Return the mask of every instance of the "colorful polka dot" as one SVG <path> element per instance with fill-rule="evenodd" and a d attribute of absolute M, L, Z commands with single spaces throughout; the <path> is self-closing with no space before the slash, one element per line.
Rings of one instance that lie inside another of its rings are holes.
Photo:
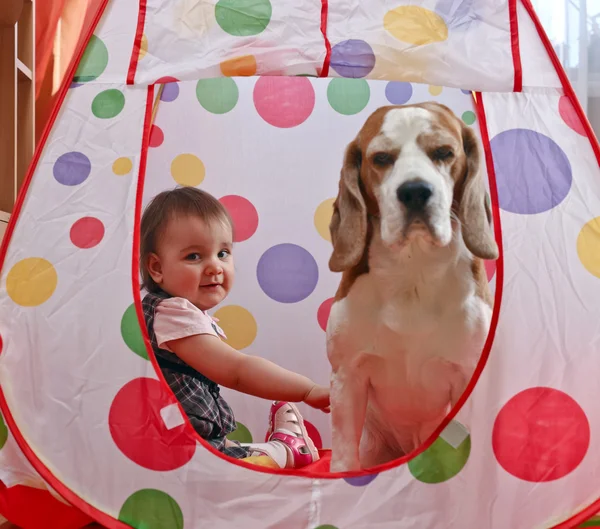
<path fill-rule="evenodd" d="M 587 134 L 582 121 L 578 115 L 574 105 L 572 103 L 568 96 L 564 95 L 559 98 L 559 113 L 564 122 L 573 130 L 582 136 L 587 137 Z"/>
<path fill-rule="evenodd" d="M 147 36 L 143 33 L 140 43 L 140 50 L 139 52 L 138 59 L 141 60 L 145 57 L 148 51 L 148 41 Z"/>
<path fill-rule="evenodd" d="M 333 78 L 329 83 L 327 91 L 328 100 L 332 108 L 339 113 L 345 115 L 353 115 L 362 111 L 368 104 L 370 97 L 370 88 L 368 82 L 363 79 Z"/>
<path fill-rule="evenodd" d="M 221 72 L 225 77 L 242 76 L 254 76 L 257 72 L 257 63 L 255 57 L 252 55 L 244 55 L 246 56 L 235 57 L 231 59 L 221 62 L 220 67 Z"/>
<path fill-rule="evenodd" d="M 320 434 L 316 427 L 310 422 L 304 419 L 305 426 L 308 434 L 317 449 L 322 449 L 323 447 L 322 439 Z"/>
<path fill-rule="evenodd" d="M 196 439 L 183 423 L 171 428 L 164 421 L 160 411 L 178 403 L 166 384 L 158 380 L 150 378 L 137 378 L 124 385 L 116 395 L 111 405 L 108 419 L 110 432 L 113 440 L 121 452 L 132 461 L 147 469 L 158 471 L 167 471 L 177 469 L 189 462 L 196 450 Z"/>
<path fill-rule="evenodd" d="M 3 341 L 1 333 L 0 335 L 0 354 L 2 353 L 3 349 Z"/>
<path fill-rule="evenodd" d="M 429 93 L 433 96 L 437 96 L 441 94 L 443 90 L 443 87 L 439 86 L 430 85 L 428 89 Z"/>
<path fill-rule="evenodd" d="M 428 9 L 412 5 L 398 7 L 387 12 L 384 18 L 384 27 L 392 36 L 401 41 L 418 46 L 445 41 L 448 36 L 448 28 L 442 17 Z"/>
<path fill-rule="evenodd" d="M 322 202 L 317 208 L 314 215 L 314 224 L 320 236 L 327 241 L 331 242 L 331 237 L 329 227 L 333 213 L 333 205 L 335 201 L 333 197 Z"/>
<path fill-rule="evenodd" d="M 218 320 L 218 324 L 227 336 L 226 341 L 230 346 L 238 350 L 244 349 L 253 343 L 257 335 L 257 324 L 255 319 L 251 313 L 246 309 L 237 305 L 229 305 L 218 309 L 213 316 Z"/>
<path fill-rule="evenodd" d="M 337 44 L 332 47 L 330 65 L 340 76 L 348 78 L 362 78 L 367 76 L 374 68 L 376 61 L 375 55 L 370 45 L 363 40 L 355 39 L 348 39 Z"/>
<path fill-rule="evenodd" d="M 590 427 L 585 413 L 573 398 L 561 391 L 546 387 L 536 387 L 522 391 L 509 400 L 502 408 L 495 420 L 492 437 L 493 451 L 498 462 L 507 472 L 520 479 L 531 482 L 546 482 L 559 479 L 569 474 L 581 463 L 587 452 L 590 440 Z"/>
<path fill-rule="evenodd" d="M 465 124 L 470 126 L 474 124 L 476 120 L 476 114 L 472 111 L 465 111 L 462 115 L 462 119 Z"/>
<path fill-rule="evenodd" d="M 375 480 L 378 474 L 367 474 L 369 475 L 364 475 L 356 477 L 343 478 L 345 482 L 353 486 L 357 487 L 361 487 L 366 486 Z"/>
<path fill-rule="evenodd" d="M 600 279 L 600 217 L 596 217 L 584 225 L 577 238 L 577 252 L 581 262 L 588 272 L 589 272 Z"/>
<path fill-rule="evenodd" d="M 125 96 L 120 90 L 114 89 L 109 89 L 98 94 L 94 99 L 92 103 L 92 113 L 97 117 L 101 119 L 110 119 L 116 117 L 123 109 L 125 105 Z"/>
<path fill-rule="evenodd" d="M 179 155 L 174 158 L 171 164 L 171 174 L 173 178 L 179 185 L 195 187 L 203 182 L 205 175 L 205 167 L 203 163 L 195 154 L 185 153 Z"/>
<path fill-rule="evenodd" d="M 494 276 L 496 271 L 497 265 L 496 261 L 492 260 L 484 260 L 484 265 L 488 282 L 492 280 Z"/>
<path fill-rule="evenodd" d="M 270 0 L 219 0 L 215 7 L 215 16 L 218 24 L 226 33 L 236 36 L 251 36 L 256 35 L 265 30 L 270 21 L 272 13 L 272 8 Z"/>
<path fill-rule="evenodd" d="M 3 417 L 1 413 L 0 415 L 0 449 L 2 449 L 6 443 L 6 442 L 8 438 L 8 429 L 6 425 Z"/>
<path fill-rule="evenodd" d="M 148 354 L 135 307 L 135 304 L 131 304 L 124 313 L 121 320 L 120 329 L 121 335 L 125 343 L 129 349 L 139 356 L 147 360 L 148 360 Z"/>
<path fill-rule="evenodd" d="M 253 439 L 252 435 L 248 428 L 243 424 L 239 422 L 236 422 L 236 428 L 234 431 L 227 435 L 228 440 L 237 441 L 241 443 L 252 443 Z"/>
<path fill-rule="evenodd" d="M 93 35 L 88 43 L 77 69 L 73 79 L 77 83 L 83 83 L 93 81 L 99 77 L 105 70 L 108 64 L 109 56 L 107 48 L 101 39 Z"/>
<path fill-rule="evenodd" d="M 580 529 L 592 527 L 600 527 L 600 516 L 594 516 L 588 520 L 580 525 L 577 526 L 578 529 Z"/>
<path fill-rule="evenodd" d="M 321 525 L 315 528 L 316 529 L 338 529 L 337 527 L 329 524 L 324 524 L 326 525 Z"/>
<path fill-rule="evenodd" d="M 180 91 L 178 81 L 178 79 L 173 77 L 167 76 L 168 77 L 163 77 L 157 80 L 156 84 L 164 86 L 161 96 L 161 102 L 172 102 L 176 100 L 179 95 Z"/>
<path fill-rule="evenodd" d="M 459 446 L 455 448 L 439 436 L 429 448 L 409 461 L 408 466 L 409 470 L 415 479 L 424 483 L 431 484 L 441 483 L 447 481 L 458 474 L 465 467 L 471 451 L 471 438 L 468 434 Z"/>
<path fill-rule="evenodd" d="M 150 133 L 149 146 L 155 148 L 161 146 L 164 141 L 164 134 L 161 128 L 156 125 L 152 125 Z"/>
<path fill-rule="evenodd" d="M 155 489 L 144 489 L 136 492 L 127 498 L 120 510 L 118 520 L 136 529 L 184 529 L 184 524 L 183 514 L 180 507 L 174 499 L 166 493 Z"/>
<path fill-rule="evenodd" d="M 232 110 L 237 104 L 239 97 L 239 90 L 237 85 L 233 79 L 227 77 L 225 78 L 218 78 L 202 79 L 198 81 L 196 91 L 197 99 L 204 109 L 214 114 L 224 114 Z"/>
<path fill-rule="evenodd" d="M 470 95 L 473 93 L 469 90 L 460 89 L 463 94 L 471 96 Z"/>
<path fill-rule="evenodd" d="M 73 151 L 61 155 L 56 161 L 53 167 L 53 174 L 55 179 L 63 185 L 72 186 L 78 185 L 84 182 L 89 176 L 91 172 L 91 163 L 88 157 L 84 153 Z"/>
<path fill-rule="evenodd" d="M 295 244 L 285 243 L 271 247 L 261 256 L 257 268 L 257 276 L 259 284 L 265 294 L 273 300 L 283 303 L 295 303 L 305 299 L 315 290 L 319 276 L 318 266 L 313 256 L 305 249 Z"/>
<path fill-rule="evenodd" d="M 497 135 L 490 142 L 494 160 L 500 207 L 505 211 L 521 214 L 535 214 L 548 211 L 562 202 L 570 190 L 572 181 L 572 172 L 570 162 L 561 148 L 550 138 L 540 133 L 526 129 L 511 129 Z"/>
<path fill-rule="evenodd" d="M 315 103 L 315 93 L 311 81 L 305 77 L 260 77 L 254 87 L 253 98 L 255 107 L 261 118 L 273 126 L 281 128 L 289 128 L 297 126 L 306 121 L 313 111 Z"/>
<path fill-rule="evenodd" d="M 234 242 L 242 242 L 248 240 L 256 231 L 258 227 L 259 219 L 257 211 L 253 204 L 248 200 L 243 197 L 235 195 L 229 195 L 221 198 L 220 201 L 225 207 L 229 213 L 233 221 L 234 227 Z"/>
<path fill-rule="evenodd" d="M 385 94 L 388 101 L 392 104 L 396 105 L 400 105 L 405 104 L 409 102 L 413 94 L 413 88 L 411 83 L 405 82 L 396 81 L 392 81 L 387 83 L 385 90 Z"/>
<path fill-rule="evenodd" d="M 323 331 L 326 331 L 329 317 L 330 313 L 334 300 L 334 298 L 329 298 L 322 303 L 319 307 L 317 313 L 317 320 L 319 324 Z"/>
<path fill-rule="evenodd" d="M 131 172 L 133 168 L 133 164 L 131 159 L 126 157 L 121 157 L 116 160 L 113 164 L 112 169 L 114 174 L 119 176 L 123 176 Z"/>
<path fill-rule="evenodd" d="M 28 307 L 32 307 L 41 305 L 51 297 L 57 287 L 58 281 L 58 276 L 54 267 L 50 262 L 43 258 L 31 257 L 19 261 L 9 270 L 6 280 L 6 289 L 9 296 L 17 305 Z"/>
<path fill-rule="evenodd" d="M 94 217 L 83 217 L 73 224 L 70 230 L 70 238 L 72 243 L 79 248 L 84 249 L 92 248 L 98 245 L 102 240 L 105 232 L 105 228 L 102 222 L 98 219 Z"/>

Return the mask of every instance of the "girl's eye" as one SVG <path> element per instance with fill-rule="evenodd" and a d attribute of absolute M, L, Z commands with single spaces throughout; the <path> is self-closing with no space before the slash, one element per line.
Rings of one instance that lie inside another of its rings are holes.
<path fill-rule="evenodd" d="M 221 250 L 218 255 L 218 256 L 220 259 L 224 259 L 231 254 L 230 253 L 228 250 Z"/>
<path fill-rule="evenodd" d="M 191 261 L 196 261 L 200 259 L 200 255 L 197 253 L 191 253 L 186 256 L 186 260 Z"/>

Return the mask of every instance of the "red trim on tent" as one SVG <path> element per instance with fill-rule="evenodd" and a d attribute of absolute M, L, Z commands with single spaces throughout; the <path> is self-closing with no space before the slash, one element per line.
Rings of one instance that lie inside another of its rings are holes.
<path fill-rule="evenodd" d="M 509 16 L 511 36 L 511 45 L 514 68 L 514 85 L 513 92 L 521 92 L 523 87 L 522 80 L 522 66 L 520 54 L 519 29 L 518 26 L 517 0 L 509 0 Z"/>
<path fill-rule="evenodd" d="M 134 82 L 141 49 L 141 43 L 144 31 L 147 8 L 147 0 L 139 0 L 139 6 L 137 26 L 136 33 L 127 76 L 127 84 L 132 85 Z"/>
<path fill-rule="evenodd" d="M 326 53 L 320 75 L 320 77 L 328 77 L 330 65 L 331 53 L 331 44 L 327 35 L 328 15 L 328 0 L 321 0 L 322 7 L 321 10 L 321 27 L 320 27 L 325 43 Z"/>

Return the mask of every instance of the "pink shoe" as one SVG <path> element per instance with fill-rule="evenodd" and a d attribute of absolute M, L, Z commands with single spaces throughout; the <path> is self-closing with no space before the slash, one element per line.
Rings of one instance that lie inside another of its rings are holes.
<path fill-rule="evenodd" d="M 319 460 L 320 456 L 313 442 L 308 434 L 302 417 L 296 406 L 292 403 L 279 401 L 281 402 L 274 402 L 271 408 L 269 419 L 269 429 L 267 435 L 267 441 L 278 441 L 285 445 L 289 453 L 292 457 L 292 464 L 288 463 L 285 468 L 301 468 Z"/>

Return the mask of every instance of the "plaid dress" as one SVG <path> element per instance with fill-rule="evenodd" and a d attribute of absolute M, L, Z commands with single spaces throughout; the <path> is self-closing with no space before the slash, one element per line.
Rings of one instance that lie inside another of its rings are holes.
<path fill-rule="evenodd" d="M 236 423 L 232 410 L 226 402 L 220 395 L 220 390 L 218 385 L 179 359 L 174 353 L 158 347 L 154 327 L 155 311 L 160 302 L 170 297 L 167 293 L 161 291 L 156 293 L 149 293 L 144 297 L 142 304 L 146 325 L 155 356 L 167 383 L 184 410 L 190 422 L 199 435 L 220 452 L 237 459 L 248 457 L 248 449 L 237 444 L 232 447 L 225 447 L 225 436 L 236 429 Z"/>

